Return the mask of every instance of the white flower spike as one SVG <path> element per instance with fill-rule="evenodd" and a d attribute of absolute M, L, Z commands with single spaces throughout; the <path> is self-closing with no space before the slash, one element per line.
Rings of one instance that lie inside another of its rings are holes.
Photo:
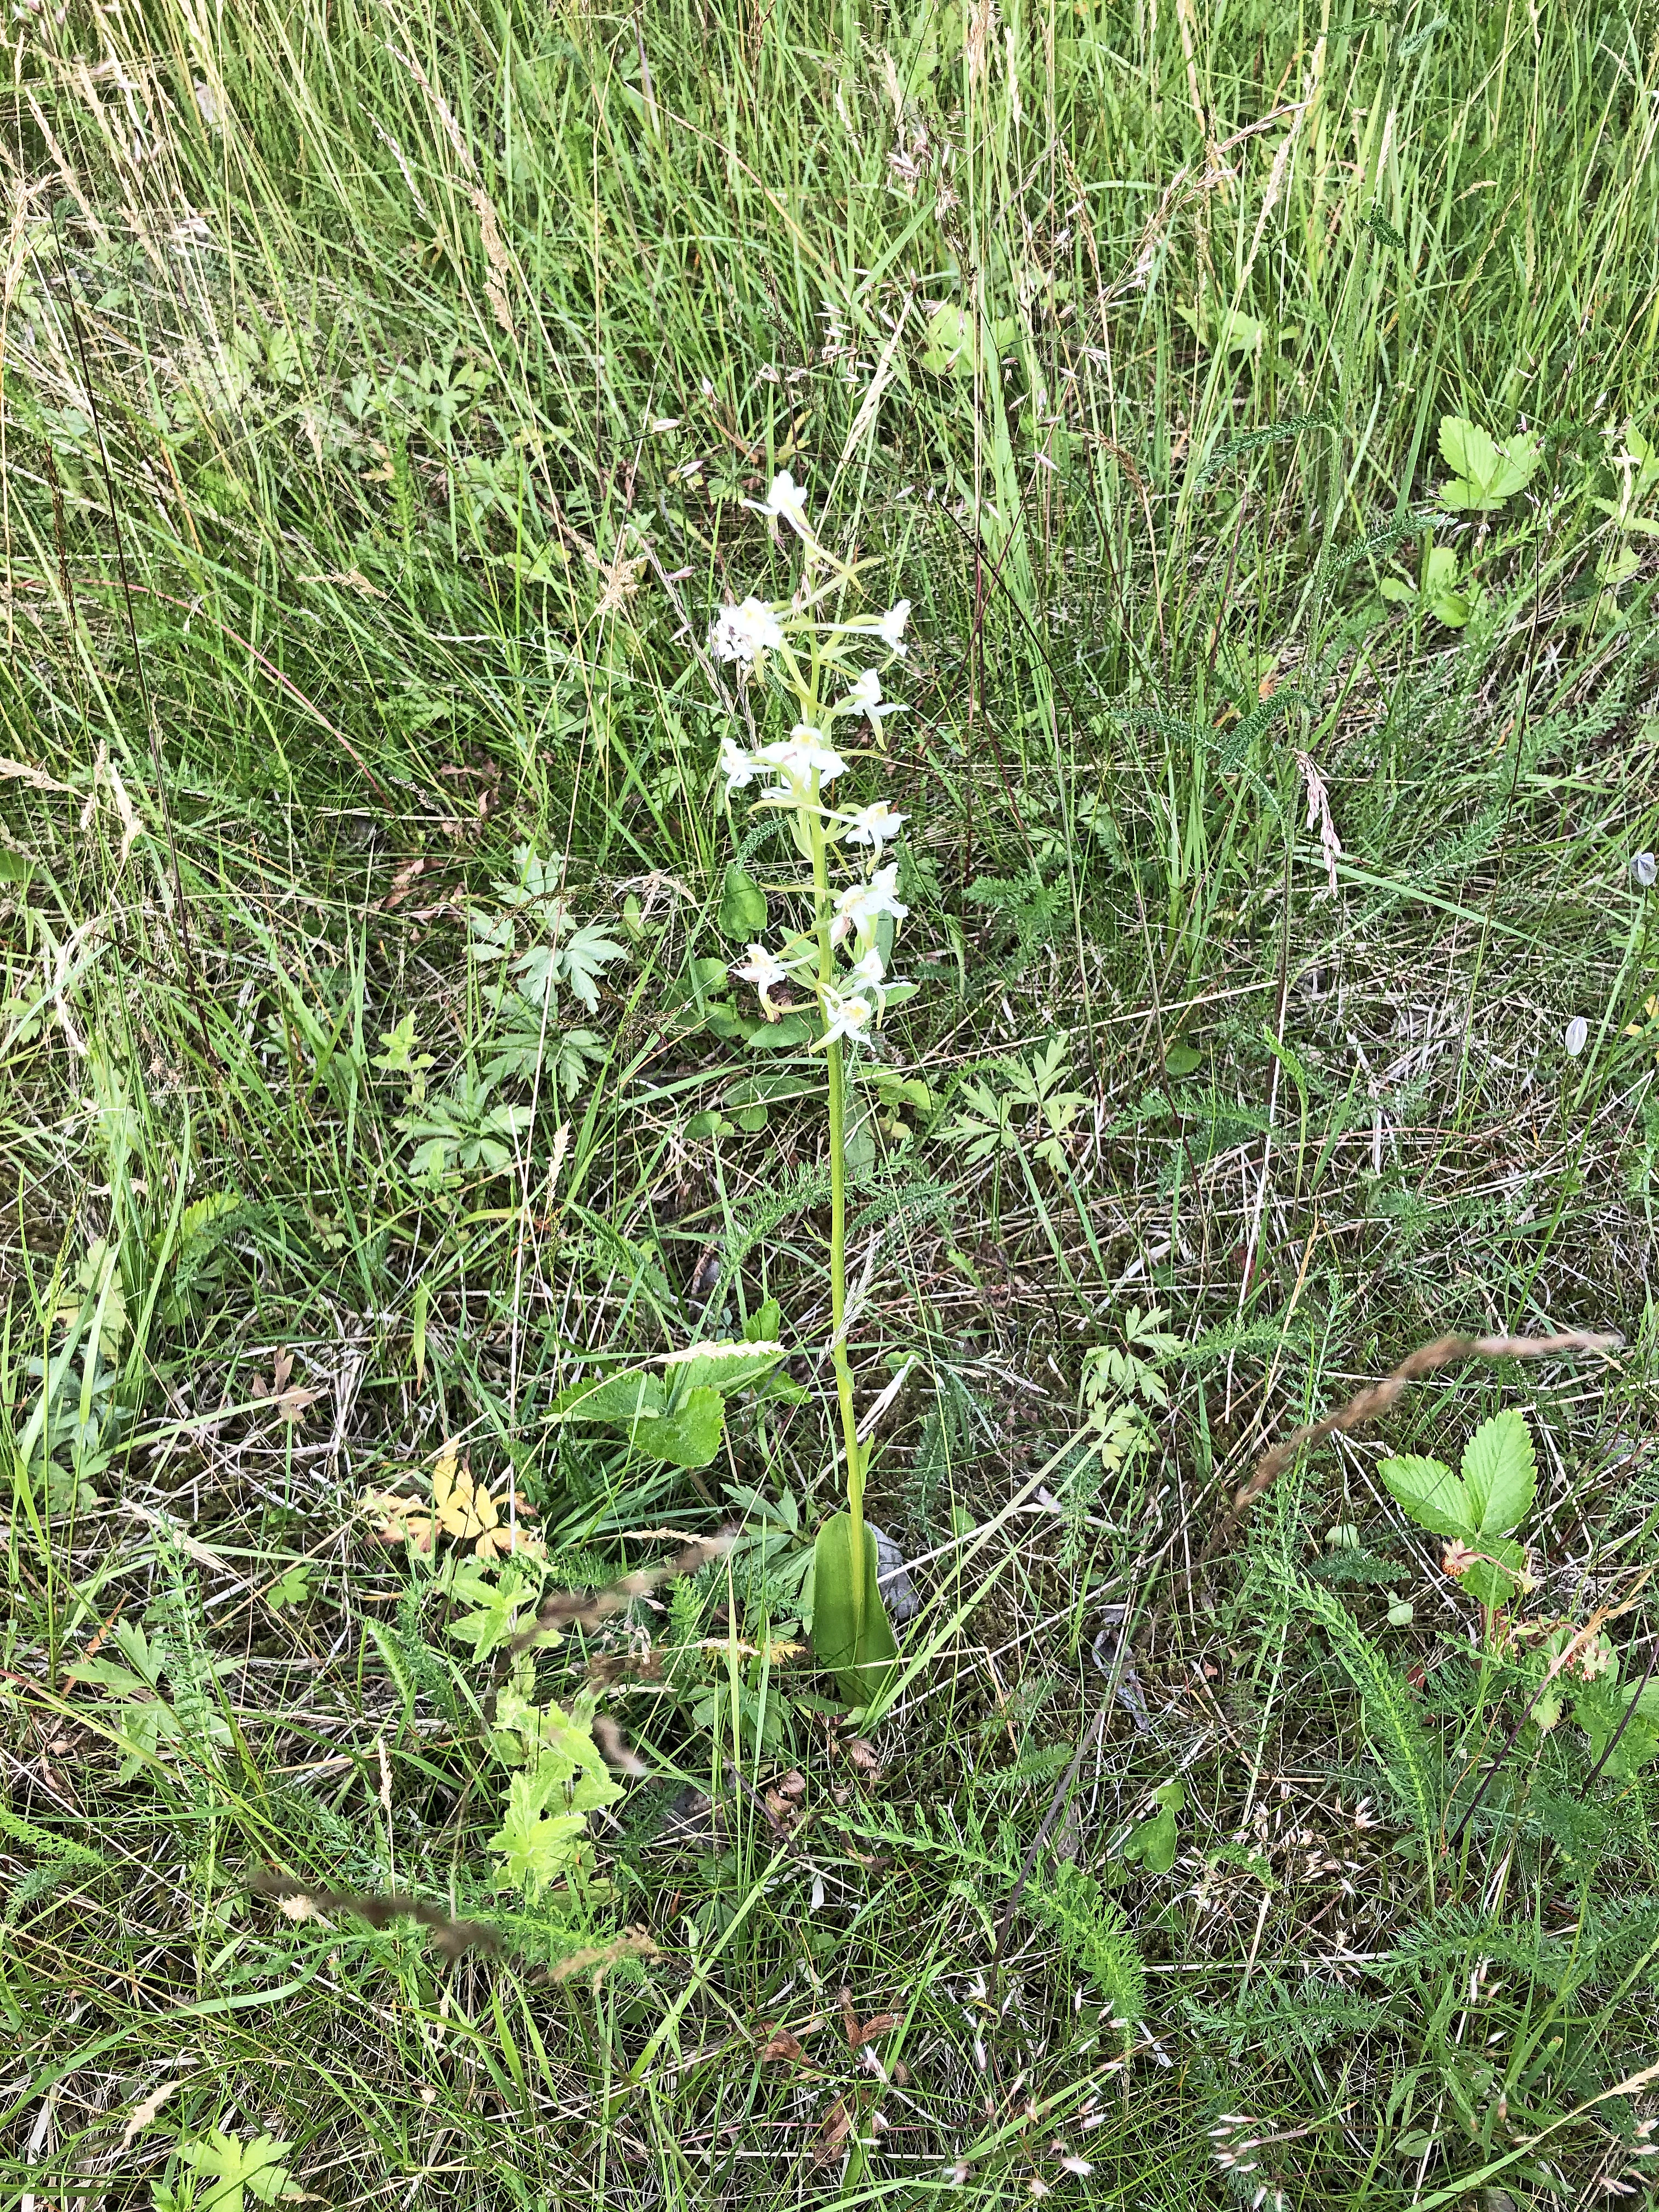
<path fill-rule="evenodd" d="M 854 1045 L 866 1040 L 874 1011 L 867 1000 L 855 994 L 844 994 L 827 986 L 822 994 L 827 1024 L 819 1042 L 825 1045 L 842 1038 Z"/>
<path fill-rule="evenodd" d="M 743 506 L 771 520 L 783 520 L 804 535 L 807 532 L 805 487 L 797 484 L 790 471 L 785 469 L 774 477 L 767 498 L 763 501 L 744 501 Z"/>
<path fill-rule="evenodd" d="M 790 795 L 809 789 L 811 776 L 816 773 L 820 787 L 845 772 L 846 763 L 842 757 L 823 742 L 822 733 L 805 722 L 796 724 L 788 740 L 773 742 L 759 749 L 758 762 L 776 769 Z"/>
<path fill-rule="evenodd" d="M 724 662 L 751 665 L 759 653 L 782 647 L 785 637 L 774 609 L 765 602 L 750 595 L 739 604 L 722 605 L 712 626 L 709 642 L 716 658 Z"/>
<path fill-rule="evenodd" d="M 761 944 L 752 942 L 748 948 L 749 957 L 746 963 L 732 965 L 729 973 L 753 985 L 769 1019 L 777 1019 L 778 1012 L 769 994 L 773 988 L 787 980 L 787 971 L 783 963 Z"/>
<path fill-rule="evenodd" d="M 853 844 L 872 846 L 878 856 L 885 843 L 896 837 L 900 827 L 908 818 L 904 813 L 895 810 L 883 799 L 867 805 L 851 816 L 842 817 L 848 824 L 846 831 L 848 842 Z"/>
<path fill-rule="evenodd" d="M 747 787 L 760 771 L 761 763 L 730 738 L 723 738 L 719 767 L 727 781 L 727 793 Z"/>
<path fill-rule="evenodd" d="M 870 668 L 861 672 L 847 698 L 841 702 L 835 712 L 866 715 L 873 727 L 878 730 L 883 718 L 903 709 L 902 702 L 884 702 L 879 672 Z"/>
<path fill-rule="evenodd" d="M 877 870 L 868 883 L 853 886 L 840 894 L 831 927 L 832 942 L 840 943 L 852 931 L 862 944 L 870 938 L 877 921 L 885 914 L 902 921 L 910 911 L 896 896 L 897 866 L 896 863 Z"/>

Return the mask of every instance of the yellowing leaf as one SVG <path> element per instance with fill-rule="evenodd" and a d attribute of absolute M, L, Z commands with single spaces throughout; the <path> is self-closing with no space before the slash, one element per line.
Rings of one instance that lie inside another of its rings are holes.
<path fill-rule="evenodd" d="M 360 1509 L 376 1516 L 376 1534 L 386 1542 L 411 1542 L 415 1548 L 425 1553 L 432 1549 L 435 1528 L 434 1518 L 420 1501 L 388 1491 L 365 1494 L 360 1501 Z"/>

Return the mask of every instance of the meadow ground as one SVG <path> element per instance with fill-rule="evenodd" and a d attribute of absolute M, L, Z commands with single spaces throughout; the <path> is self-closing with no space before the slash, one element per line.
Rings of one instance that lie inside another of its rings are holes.
<path fill-rule="evenodd" d="M 279 0 L 218 12 L 188 0 L 19 0 L 5 28 L 0 890 L 6 1609 L 0 1670 L 0 2169 L 7 2204 L 126 2207 L 1007 2204 L 1513 2207 L 1650 2201 L 1659 2107 L 1654 1238 L 1659 808 L 1659 37 L 1650 9 L 1601 0 Z M 827 621 L 910 610 L 868 714 L 833 723 L 852 806 L 890 801 L 902 994 L 848 1064 L 841 1327 L 827 1073 L 809 988 L 774 1023 L 732 965 L 811 919 L 788 825 L 716 763 L 789 729 L 783 655 L 721 659 L 710 622 L 751 596 L 786 620 L 809 568 Z M 860 1721 L 811 1651 L 815 1530 L 841 1498 L 835 1338 L 870 1453 L 867 1509 L 910 1562 L 900 1664 Z M 1607 1341 L 1446 1359 L 1255 1478 L 1267 1449 L 1443 1335 Z M 782 1346 L 654 1366 L 694 1344 Z"/>

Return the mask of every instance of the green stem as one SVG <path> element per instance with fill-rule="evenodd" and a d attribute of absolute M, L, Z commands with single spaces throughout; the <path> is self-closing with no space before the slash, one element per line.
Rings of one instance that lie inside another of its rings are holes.
<path fill-rule="evenodd" d="M 857 1437 L 851 1370 L 845 1343 L 846 1276 L 845 1070 L 842 1044 L 836 1039 L 827 1047 L 831 1189 L 830 1276 L 833 1358 L 846 1460 L 848 1505 L 852 1524 L 853 1583 L 855 1632 L 860 1642 L 863 1632 L 865 1583 L 864 1573 L 863 1457 Z M 811 848 L 818 953 L 818 978 L 821 988 L 832 986 L 835 975 L 827 849 L 822 818 L 815 805 L 805 812 Z"/>

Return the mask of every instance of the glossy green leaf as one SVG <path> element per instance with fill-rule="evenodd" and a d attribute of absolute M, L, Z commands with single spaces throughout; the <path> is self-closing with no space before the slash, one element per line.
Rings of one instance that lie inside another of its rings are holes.
<path fill-rule="evenodd" d="M 851 1706 L 867 1706 L 889 1682 L 898 1650 L 877 1582 L 877 1547 L 868 1526 L 864 1530 L 862 1631 L 856 1617 L 852 1516 L 839 1512 L 821 1526 L 815 1543 L 812 1643 L 817 1663 L 836 1679 L 839 1691 Z"/>

